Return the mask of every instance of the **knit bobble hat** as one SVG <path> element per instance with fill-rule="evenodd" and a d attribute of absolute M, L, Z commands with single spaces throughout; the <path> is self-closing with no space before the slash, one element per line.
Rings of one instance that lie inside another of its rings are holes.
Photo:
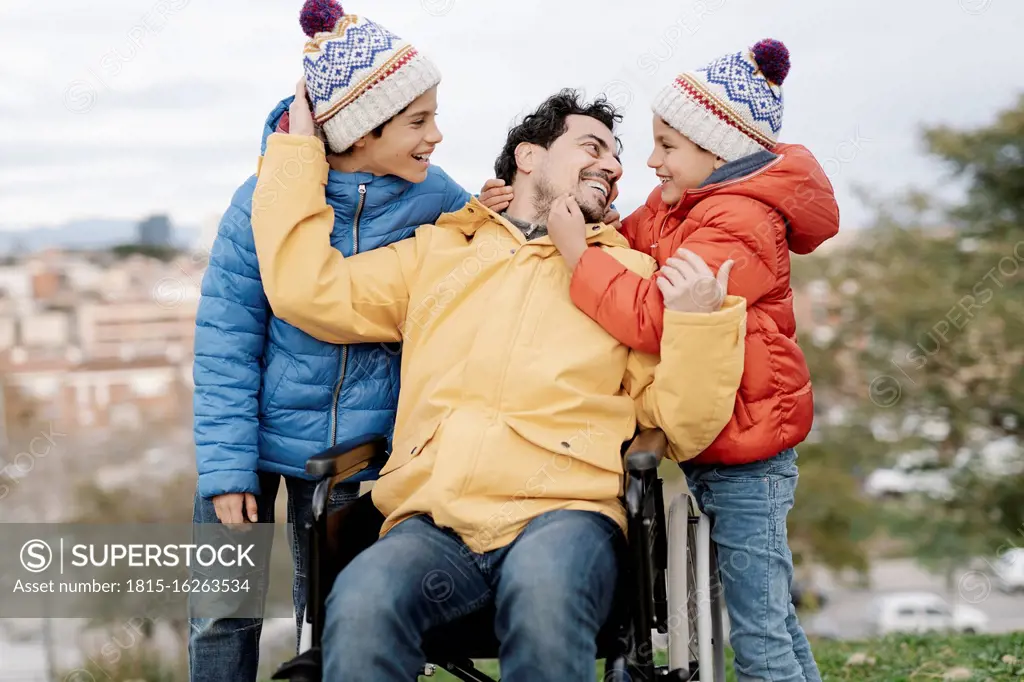
<path fill-rule="evenodd" d="M 388 121 L 417 98 L 438 84 L 442 78 L 436 66 L 407 42 L 380 25 L 363 17 L 344 13 L 342 6 L 335 0 L 306 0 L 300 14 L 300 25 L 309 39 L 305 45 L 303 62 L 306 87 L 310 100 L 314 120 L 322 129 L 332 152 L 344 152 L 362 137 Z"/>
<path fill-rule="evenodd" d="M 775 146 L 782 126 L 783 106 L 782 84 L 790 69 L 789 51 L 782 42 L 766 38 L 747 50 L 726 55 L 697 70 L 680 74 L 656 96 L 652 109 L 669 125 L 696 144 L 728 162 Z"/>

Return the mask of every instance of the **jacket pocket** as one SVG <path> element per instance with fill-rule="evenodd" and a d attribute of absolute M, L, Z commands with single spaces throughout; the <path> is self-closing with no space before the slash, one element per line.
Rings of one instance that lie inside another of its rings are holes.
<path fill-rule="evenodd" d="M 567 458 L 580 461 L 612 473 L 623 474 L 621 455 L 622 446 L 631 434 L 626 433 L 627 427 L 625 423 L 614 428 L 607 422 L 585 421 L 580 423 L 578 428 L 570 428 L 560 429 L 541 426 L 531 421 L 506 417 L 505 423 L 517 435 L 533 445 L 551 452 L 552 456 L 560 460 Z M 555 465 L 568 468 L 568 463 Z"/>
<path fill-rule="evenodd" d="M 263 372 L 263 378 L 259 398 L 259 411 L 261 415 L 266 414 L 266 410 L 272 405 L 271 401 L 283 382 L 288 372 L 292 367 L 295 361 L 293 357 L 279 353 L 273 353 L 266 361 L 266 366 Z"/>
<path fill-rule="evenodd" d="M 409 429 L 408 433 L 394 439 L 392 450 L 385 465 L 380 471 L 380 475 L 383 476 L 396 470 L 407 464 L 420 454 L 434 437 L 445 417 L 438 417 L 417 429 Z"/>

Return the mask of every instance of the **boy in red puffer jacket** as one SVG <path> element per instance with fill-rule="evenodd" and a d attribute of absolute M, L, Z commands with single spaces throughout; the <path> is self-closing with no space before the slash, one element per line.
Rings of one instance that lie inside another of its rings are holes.
<path fill-rule="evenodd" d="M 648 162 L 662 181 L 644 205 L 623 221 L 621 230 L 633 248 L 653 255 L 663 267 L 653 280 L 641 279 L 600 248 L 588 248 L 584 241 L 585 226 L 576 221 L 552 220 L 546 228 L 573 272 L 571 294 L 575 304 L 625 345 L 651 353 L 659 353 L 664 308 L 676 306 L 671 283 L 690 267 L 686 252 L 695 253 L 716 270 L 731 261 L 730 292 L 746 298 L 748 306 L 745 368 L 732 420 L 704 452 L 683 465 L 691 491 L 704 513 L 711 517 L 731 630 L 738 680 L 821 680 L 809 646 L 791 603 L 792 559 L 787 540 L 786 517 L 793 504 L 798 474 L 794 447 L 807 436 L 813 420 L 813 401 L 807 364 L 796 340 L 789 252 L 808 254 L 839 231 L 839 215 L 833 189 L 820 165 L 804 146 L 777 143 L 783 113 L 782 83 L 790 68 L 788 50 L 777 40 L 763 40 L 747 50 L 725 55 L 700 69 L 681 74 L 660 92 L 654 104 L 654 150 Z M 508 193 L 488 185 L 488 198 L 505 199 Z M 713 278 L 708 278 L 708 297 L 722 296 Z"/>

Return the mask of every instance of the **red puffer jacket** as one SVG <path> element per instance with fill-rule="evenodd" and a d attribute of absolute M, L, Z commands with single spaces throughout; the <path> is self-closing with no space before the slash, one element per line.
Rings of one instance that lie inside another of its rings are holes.
<path fill-rule="evenodd" d="M 790 274 L 790 251 L 806 255 L 839 231 L 839 210 L 830 181 L 811 153 L 803 146 L 779 144 L 773 151 L 733 162 L 715 173 L 710 184 L 686 192 L 676 205 L 662 203 L 660 186 L 653 191 L 645 204 L 623 221 L 623 231 L 633 248 L 652 254 L 661 265 L 682 246 L 696 253 L 715 271 L 728 259 L 734 260 L 728 293 L 746 297 L 748 308 L 745 367 L 731 422 L 693 463 L 734 465 L 766 459 L 805 440 L 813 420 L 813 400 L 809 374 L 803 353 L 797 344 Z M 625 345 L 650 353 L 659 353 L 664 303 L 654 280 L 640 278 L 598 248 L 589 248 L 580 260 L 572 277 L 571 294 L 576 305 Z"/>

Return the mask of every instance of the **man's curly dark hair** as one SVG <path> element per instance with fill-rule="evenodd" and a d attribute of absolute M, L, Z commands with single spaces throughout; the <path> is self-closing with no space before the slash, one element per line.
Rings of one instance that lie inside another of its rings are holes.
<path fill-rule="evenodd" d="M 589 116 L 599 121 L 614 132 L 615 126 L 623 117 L 603 95 L 590 103 L 584 102 L 581 94 L 573 89 L 565 88 L 550 97 L 520 123 L 510 130 L 503 148 L 495 162 L 495 177 L 502 180 L 509 186 L 513 183 L 517 172 L 515 153 L 516 147 L 523 142 L 540 145 L 546 149 L 567 130 L 566 118 L 571 115 Z M 621 141 L 615 136 L 617 148 L 621 153 Z"/>

